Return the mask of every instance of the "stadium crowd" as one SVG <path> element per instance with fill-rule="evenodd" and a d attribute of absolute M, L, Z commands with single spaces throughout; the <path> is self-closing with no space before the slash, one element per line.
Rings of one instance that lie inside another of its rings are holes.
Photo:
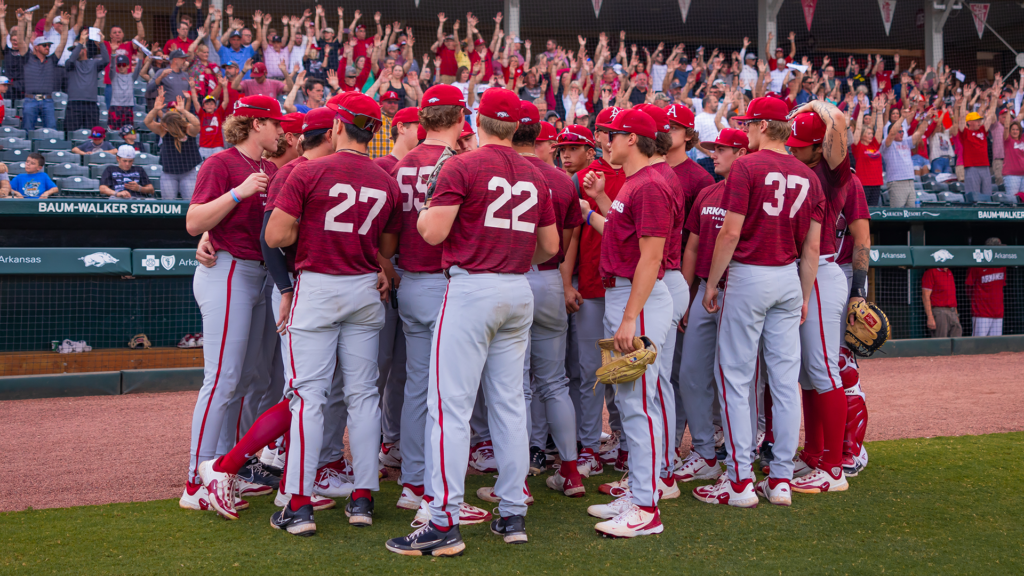
<path fill-rule="evenodd" d="M 441 82 L 459 87 L 476 115 L 480 93 L 492 86 L 508 87 L 536 106 L 555 134 L 571 123 L 591 127 L 603 108 L 653 104 L 662 108 L 678 102 L 692 109 L 700 142 L 714 141 L 723 128 L 742 128 L 737 121 L 752 98 L 768 94 L 784 100 L 791 108 L 812 100 L 828 100 L 846 113 L 853 161 L 871 205 L 882 205 L 884 189 L 891 207 L 915 206 L 924 190 L 965 192 L 969 201 L 988 200 L 994 192 L 1024 197 L 1024 138 L 1021 127 L 1022 82 L 974 82 L 940 62 L 934 67 L 881 55 L 799 56 L 793 31 L 788 34 L 788 47 L 767 45 L 768 62 L 758 58 L 748 37 L 730 47 L 688 50 L 685 44 L 644 46 L 629 42 L 625 31 L 563 46 L 551 38 L 535 51 L 531 40 L 504 34 L 500 11 L 486 27 L 472 12 L 457 20 L 440 12 L 437 27 L 423 40 L 399 21 L 387 22 L 378 11 L 371 22 L 357 9 L 347 19 L 342 6 L 332 15 L 320 4 L 297 15 L 239 14 L 228 4 L 221 10 L 208 3 L 177 0 L 171 14 L 174 38 L 147 38 L 140 5 L 130 12 L 132 22 L 107 22 L 107 8 L 98 4 L 92 26 L 85 26 L 87 0 L 65 6 L 64 0 L 56 0 L 45 14 L 18 8 L 13 28 L 8 28 L 6 5 L 0 2 L 0 33 L 5 39 L 0 91 L 5 99 L 2 146 L 23 154 L 4 154 L 0 197 L 44 197 L 82 193 L 124 198 L 190 199 L 199 164 L 225 146 L 221 127 L 239 97 L 258 94 L 277 98 L 285 113 L 302 113 L 324 105 L 332 94 L 354 90 L 369 94 L 382 104 L 385 125 L 371 144 L 372 157 L 386 156 L 403 130 L 390 126 L 398 110 L 419 106 L 424 90 Z M 687 153 L 714 177 L 709 152 L 697 144 Z M 282 136 L 281 154 L 289 142 Z"/>

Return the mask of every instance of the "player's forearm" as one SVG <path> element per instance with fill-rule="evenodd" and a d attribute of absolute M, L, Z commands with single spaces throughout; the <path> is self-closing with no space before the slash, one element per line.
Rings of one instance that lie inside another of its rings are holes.
<path fill-rule="evenodd" d="M 284 212 L 278 208 L 275 208 L 271 215 L 265 228 L 264 238 L 267 244 L 271 248 L 280 248 L 293 245 L 297 241 L 298 231 L 298 222 L 296 218 Z"/>
<path fill-rule="evenodd" d="M 707 283 L 712 286 L 716 286 L 723 276 L 731 260 L 739 241 L 740 234 L 738 229 L 734 231 L 725 229 L 725 224 L 718 235 L 713 253 L 712 262 L 709 272 Z"/>
<path fill-rule="evenodd" d="M 695 269 L 698 250 L 698 237 L 692 233 L 688 239 L 682 255 L 681 271 L 688 286 L 694 286 L 696 279 Z"/>
<path fill-rule="evenodd" d="M 540 264 L 546 262 L 556 255 L 562 240 L 558 235 L 557 230 L 553 224 L 537 228 L 537 243 L 533 257 L 532 264 Z"/>
<path fill-rule="evenodd" d="M 812 221 L 809 228 L 801 250 L 799 269 L 799 274 L 804 305 L 808 303 L 814 284 L 818 268 L 818 260 L 820 253 L 820 231 L 821 227 L 820 223 Z"/>
<path fill-rule="evenodd" d="M 203 204 L 190 204 L 186 217 L 186 229 L 190 235 L 195 236 L 200 235 L 216 227 L 234 208 L 237 203 L 233 199 L 230 193 L 226 192 L 213 201 Z"/>
<path fill-rule="evenodd" d="M 559 266 L 560 273 L 564 286 L 572 286 L 572 277 L 575 266 L 579 243 L 579 238 L 581 231 L 581 227 L 577 227 L 572 230 L 568 243 L 565 248 L 565 256 L 562 262 Z"/>

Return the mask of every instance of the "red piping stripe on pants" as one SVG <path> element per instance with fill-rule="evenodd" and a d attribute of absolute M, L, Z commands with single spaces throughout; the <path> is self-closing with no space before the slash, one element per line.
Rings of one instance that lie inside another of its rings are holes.
<path fill-rule="evenodd" d="M 304 409 L 304 400 L 293 385 L 295 377 L 295 366 L 294 355 L 292 345 L 292 337 L 289 331 L 288 345 L 291 370 L 291 377 L 288 384 L 289 388 L 300 400 L 299 429 L 299 448 L 298 453 L 302 456 L 298 464 L 299 478 L 299 486 L 298 495 L 303 495 L 305 459 L 304 424 L 302 416 Z M 294 294 L 293 304 L 287 328 L 288 330 L 292 326 L 297 308 L 299 285 L 300 287 L 301 274 L 296 279 Z"/>
<path fill-rule="evenodd" d="M 440 459 L 440 469 L 444 486 L 444 490 L 441 507 L 444 510 L 448 520 L 448 526 L 454 526 L 452 515 L 446 509 L 448 503 L 449 493 L 445 468 L 443 415 L 440 388 L 440 352 L 441 332 L 446 308 L 448 292 L 447 286 L 436 330 L 437 341 L 435 355 L 435 369 L 436 385 L 438 396 L 438 420 L 440 431 L 440 443 L 439 447 Z"/>
<path fill-rule="evenodd" d="M 718 369 L 720 374 L 722 397 L 722 409 L 725 415 L 726 421 L 726 430 L 730 445 L 730 455 L 734 462 L 734 471 L 736 475 L 736 482 L 739 482 L 738 470 L 739 470 L 738 462 L 736 458 L 736 451 L 731 432 L 732 430 L 728 406 L 726 390 L 727 386 L 724 376 L 724 372 L 721 367 L 720 356 L 719 353 L 718 364 Z M 718 333 L 717 341 L 719 346 L 721 345 L 720 333 L 722 322 L 722 317 L 724 314 L 725 294 L 723 291 L 722 302 L 722 306 L 719 312 Z"/>
<path fill-rule="evenodd" d="M 656 457 L 656 440 L 654 436 L 653 427 L 653 421 L 647 411 L 646 370 L 641 378 L 642 382 L 643 404 L 642 404 L 645 416 L 648 422 L 652 454 L 652 499 L 651 506 L 656 506 L 658 490 L 657 483 L 659 474 Z M 641 310 L 640 317 L 640 330 L 642 334 L 646 332 L 644 314 Z"/>
<path fill-rule="evenodd" d="M 818 313 L 818 319 L 821 343 L 824 356 L 825 365 L 825 369 L 828 374 L 833 390 L 837 389 L 841 386 L 837 386 L 836 381 L 832 373 L 827 352 L 820 299 L 820 293 L 817 280 L 815 278 L 814 285 L 814 289 Z"/>

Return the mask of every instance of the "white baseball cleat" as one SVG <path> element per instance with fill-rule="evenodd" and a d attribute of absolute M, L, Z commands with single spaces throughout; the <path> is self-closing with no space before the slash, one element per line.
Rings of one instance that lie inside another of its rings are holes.
<path fill-rule="evenodd" d="M 604 470 L 602 461 L 598 457 L 593 450 L 589 448 L 584 448 L 579 454 L 577 461 L 577 470 L 582 477 L 587 477 L 602 474 Z"/>
<path fill-rule="evenodd" d="M 581 482 L 573 482 L 566 478 L 557 471 L 555 473 L 547 477 L 545 481 L 547 487 L 553 490 L 562 492 L 565 496 L 572 497 L 580 497 L 585 496 L 586 489 Z"/>
<path fill-rule="evenodd" d="M 402 492 L 396 505 L 398 509 L 417 510 L 421 505 L 423 498 L 422 494 L 417 495 L 412 485 L 408 484 L 403 484 Z M 424 487 L 420 486 L 420 492 L 422 493 Z"/>
<path fill-rule="evenodd" d="M 210 499 L 207 488 L 202 484 L 187 483 L 179 502 L 179 506 L 183 509 L 204 511 L 210 509 Z"/>
<path fill-rule="evenodd" d="M 500 499 L 494 492 L 494 487 L 482 487 L 477 490 L 476 495 L 481 500 L 492 503 L 500 503 Z M 531 494 L 527 493 L 526 502 L 527 505 L 531 505 L 534 503 L 534 499 Z"/>
<path fill-rule="evenodd" d="M 673 477 L 668 479 L 659 477 L 657 481 L 657 488 L 660 493 L 660 499 L 671 499 L 678 498 L 681 494 L 678 484 Z M 667 480 L 671 481 L 671 486 L 665 481 Z"/>
<path fill-rule="evenodd" d="M 764 497 L 772 504 L 782 506 L 791 506 L 792 502 L 792 490 L 789 482 L 784 479 L 780 479 L 774 488 L 771 487 L 771 478 L 766 478 L 756 485 L 755 490 L 756 494 Z"/>
<path fill-rule="evenodd" d="M 613 435 L 602 431 L 600 435 L 600 442 L 603 443 L 609 442 L 613 437 Z"/>
<path fill-rule="evenodd" d="M 629 482 L 628 473 L 626 473 L 619 480 L 599 485 L 598 489 L 599 493 L 615 496 L 620 496 L 623 492 L 629 490 Z"/>
<path fill-rule="evenodd" d="M 218 472 L 213 469 L 214 460 L 209 460 L 201 463 L 198 469 L 199 475 L 208 492 L 210 506 L 223 518 L 227 520 L 238 520 L 238 513 L 235 507 L 236 488 L 237 475 L 222 472 Z"/>
<path fill-rule="evenodd" d="M 655 508 L 653 512 L 646 512 L 633 503 L 629 508 L 613 518 L 595 525 L 596 532 L 603 536 L 617 538 L 629 538 L 646 535 L 662 533 L 664 528 L 660 520 L 659 510 Z"/>
<path fill-rule="evenodd" d="M 707 460 L 694 451 L 688 457 L 683 463 L 682 467 L 674 474 L 677 481 L 688 482 L 696 480 L 709 480 L 716 479 L 722 475 L 724 471 L 716 459 Z"/>
<path fill-rule="evenodd" d="M 716 449 L 720 447 L 724 446 L 725 440 L 724 430 L 721 426 L 715 425 L 714 430 L 713 438 L 715 443 Z"/>
<path fill-rule="evenodd" d="M 311 503 L 315 511 L 325 510 L 334 508 L 336 504 L 334 500 L 322 496 L 318 494 L 314 493 L 311 499 Z M 277 492 L 274 502 L 275 506 L 282 508 L 290 503 L 291 495 Z"/>
<path fill-rule="evenodd" d="M 315 493 L 332 498 L 344 498 L 349 497 L 354 490 L 354 484 L 344 478 L 340 472 L 333 468 L 324 467 L 319 471 L 315 480 L 314 487 Z"/>
<path fill-rule="evenodd" d="M 472 446 L 469 464 L 475 469 L 482 472 L 497 472 L 497 465 L 491 441 L 485 441 Z"/>
<path fill-rule="evenodd" d="M 381 466 L 397 468 L 401 468 L 401 458 L 400 445 L 397 443 L 382 443 L 379 454 L 379 461 Z"/>
<path fill-rule="evenodd" d="M 831 473 L 820 469 L 816 469 L 809 474 L 793 480 L 792 487 L 793 491 L 800 493 L 812 494 L 826 492 L 836 492 L 848 490 L 849 486 L 841 467 L 834 467 Z"/>
<path fill-rule="evenodd" d="M 794 464 L 793 478 L 795 479 L 812 473 L 815 469 L 807 464 L 798 454 L 793 460 Z"/>
<path fill-rule="evenodd" d="M 471 525 L 486 522 L 492 518 L 492 514 L 481 508 L 462 502 L 460 504 L 459 525 Z M 425 500 L 421 500 L 415 516 L 411 526 L 417 528 L 422 526 L 429 522 L 431 516 L 429 508 L 429 503 Z"/>
<path fill-rule="evenodd" d="M 632 495 L 627 489 L 616 499 L 609 503 L 592 505 L 587 508 L 587 513 L 594 517 L 604 519 L 612 519 L 633 506 L 632 499 Z"/>
<path fill-rule="evenodd" d="M 734 507 L 753 508 L 757 506 L 758 499 L 753 487 L 753 479 L 748 479 L 738 483 L 731 482 L 726 475 L 722 475 L 715 484 L 702 486 L 695 488 L 693 494 L 696 499 L 709 504 L 727 504 Z"/>

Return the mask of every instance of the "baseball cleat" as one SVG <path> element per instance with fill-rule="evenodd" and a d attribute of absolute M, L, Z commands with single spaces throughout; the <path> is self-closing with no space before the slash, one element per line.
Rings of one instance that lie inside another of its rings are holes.
<path fill-rule="evenodd" d="M 354 489 L 354 484 L 347 480 L 334 468 L 325 467 L 320 469 L 316 477 L 314 485 L 314 491 L 318 494 L 328 497 L 337 498 L 348 498 Z"/>
<path fill-rule="evenodd" d="M 460 525 L 471 525 L 486 522 L 492 518 L 491 513 L 481 508 L 462 502 L 460 505 Z M 429 504 L 426 500 L 422 500 L 411 525 L 414 529 L 420 527 L 429 522 L 431 517 L 429 508 Z"/>
<path fill-rule="evenodd" d="M 723 428 L 715 424 L 713 438 L 715 443 L 716 459 L 721 461 L 726 459 L 727 455 L 725 444 L 725 437 Z"/>
<path fill-rule="evenodd" d="M 755 493 L 766 498 L 772 504 L 782 506 L 790 506 L 792 503 L 792 492 L 790 484 L 786 479 L 778 479 L 766 478 L 758 483 L 755 488 Z M 774 489 L 771 483 L 775 483 Z"/>
<path fill-rule="evenodd" d="M 382 443 L 379 454 L 379 462 L 381 466 L 387 467 L 400 468 L 402 459 L 401 458 L 400 445 L 397 443 Z"/>
<path fill-rule="evenodd" d="M 712 480 L 716 479 L 723 474 L 723 470 L 716 459 L 708 460 L 702 457 L 697 452 L 692 451 L 679 470 L 675 474 L 676 481 L 687 482 L 698 480 Z"/>
<path fill-rule="evenodd" d="M 795 479 L 812 473 L 816 469 L 809 465 L 803 460 L 799 454 L 793 459 L 794 465 L 793 478 Z"/>
<path fill-rule="evenodd" d="M 674 477 L 666 478 L 659 477 L 657 481 L 657 488 L 660 492 L 660 496 L 659 500 L 678 498 L 681 494 L 681 491 Z"/>
<path fill-rule="evenodd" d="M 614 470 L 620 472 L 627 472 L 629 468 L 628 463 L 628 451 L 620 449 L 614 464 Z"/>
<path fill-rule="evenodd" d="M 520 515 L 514 515 L 506 518 L 502 517 L 495 518 L 491 523 L 490 526 L 492 532 L 503 537 L 505 543 L 512 544 L 517 544 L 526 543 L 528 539 L 525 526 L 525 518 Z"/>
<path fill-rule="evenodd" d="M 845 477 L 854 477 L 858 476 L 860 471 L 864 470 L 866 466 L 866 462 L 860 458 L 856 458 L 851 455 L 845 456 L 844 457 L 842 464 Z"/>
<path fill-rule="evenodd" d="M 283 467 L 284 455 L 285 450 L 276 440 L 263 449 L 260 455 L 259 460 L 268 471 L 280 477 Z"/>
<path fill-rule="evenodd" d="M 374 502 L 372 498 L 361 497 L 354 500 L 350 499 L 345 508 L 345 513 L 349 520 L 350 525 L 361 527 L 371 526 L 373 521 Z"/>
<path fill-rule="evenodd" d="M 599 493 L 618 497 L 625 491 L 629 491 L 628 473 L 626 473 L 617 481 L 601 484 L 598 489 Z"/>
<path fill-rule="evenodd" d="M 553 490 L 562 492 L 565 495 L 571 497 L 581 497 L 585 496 L 586 489 L 582 484 L 581 479 L 573 480 L 562 476 L 557 470 L 555 473 L 547 477 L 545 481 L 547 487 Z"/>
<path fill-rule="evenodd" d="M 493 472 L 497 472 L 497 465 L 491 441 L 486 441 L 477 444 L 471 447 L 471 451 L 469 464 L 478 471 L 488 473 Z"/>
<path fill-rule="evenodd" d="M 579 454 L 577 461 L 577 469 L 582 477 L 590 477 L 596 475 L 602 474 L 604 470 L 602 461 L 592 448 L 584 448 Z"/>
<path fill-rule="evenodd" d="M 313 536 L 316 532 L 316 527 L 313 515 L 314 511 L 312 505 L 307 504 L 301 507 L 296 511 L 292 511 L 289 506 L 284 506 L 282 510 L 273 513 L 270 521 L 272 528 L 285 530 L 291 534 L 299 536 Z"/>
<path fill-rule="evenodd" d="M 263 465 L 261 461 L 255 459 L 240 469 L 237 475 L 239 488 L 243 495 L 258 496 L 268 494 L 278 489 L 280 482 L 279 476 L 275 475 Z M 247 484 L 251 485 L 248 491 L 243 488 L 243 484 Z M 270 489 L 266 490 L 257 490 L 258 485 Z"/>
<path fill-rule="evenodd" d="M 664 528 L 660 520 L 659 510 L 655 508 L 653 512 L 645 511 L 635 504 L 631 504 L 629 508 L 613 518 L 595 525 L 596 532 L 602 536 L 616 538 L 628 538 L 659 533 L 663 532 Z"/>
<path fill-rule="evenodd" d="M 600 435 L 600 442 L 603 443 L 609 442 L 613 439 L 613 435 L 602 431 Z"/>
<path fill-rule="evenodd" d="M 214 460 L 209 460 L 201 463 L 197 471 L 208 491 L 210 506 L 223 518 L 227 520 L 238 520 L 238 513 L 235 507 L 236 485 L 236 476 L 225 472 L 218 472 L 213 469 Z"/>
<path fill-rule="evenodd" d="M 755 452 L 760 453 L 759 450 L 762 445 L 764 441 L 767 433 L 763 431 L 759 431 L 756 436 L 754 447 Z"/>
<path fill-rule="evenodd" d="M 317 474 L 317 478 L 328 469 L 334 469 L 341 477 L 345 482 L 354 483 L 354 470 L 348 460 L 343 458 L 330 463 L 318 469 Z"/>
<path fill-rule="evenodd" d="M 630 508 L 633 504 L 631 499 L 632 495 L 627 489 L 615 500 L 607 504 L 602 504 L 592 505 L 587 508 L 587 513 L 594 517 L 604 519 L 612 519 Z"/>
<path fill-rule="evenodd" d="M 820 469 L 816 469 L 809 474 L 793 480 L 792 485 L 793 492 L 812 494 L 826 492 L 836 492 L 848 490 L 849 486 L 841 467 L 833 467 L 831 473 Z"/>
<path fill-rule="evenodd" d="M 424 486 L 414 486 L 410 484 L 403 484 L 402 492 L 396 505 L 397 508 L 411 510 L 418 510 L 423 499 Z"/>
<path fill-rule="evenodd" d="M 545 471 L 547 467 L 547 456 L 543 449 L 536 447 L 530 447 L 530 454 L 529 475 L 538 475 Z"/>
<path fill-rule="evenodd" d="M 770 471 L 770 463 L 774 458 L 773 443 L 766 440 L 761 443 L 759 453 L 761 468 L 765 475 L 768 475 Z"/>
<path fill-rule="evenodd" d="M 730 481 L 726 475 L 722 475 L 715 484 L 697 487 L 693 491 L 694 497 L 700 501 L 711 504 L 727 504 L 734 507 L 753 508 L 757 506 L 758 499 L 753 487 L 753 479 L 747 479 L 738 483 Z"/>
<path fill-rule="evenodd" d="M 315 493 L 311 497 L 311 504 L 315 512 L 334 508 L 336 504 L 334 500 L 322 496 Z M 283 507 L 289 504 L 291 498 L 291 494 L 284 494 L 279 491 L 275 497 L 274 504 L 279 507 Z M 237 506 L 236 504 L 236 509 L 241 509 Z"/>
<path fill-rule="evenodd" d="M 500 499 L 494 492 L 494 487 L 482 487 L 477 490 L 476 495 L 481 500 L 492 503 L 500 503 Z M 531 494 L 527 493 L 526 504 L 531 506 L 534 502 L 534 499 Z"/>
<path fill-rule="evenodd" d="M 210 499 L 208 491 L 204 485 L 188 482 L 179 501 L 179 505 L 182 509 L 206 511 L 210 508 Z"/>
<path fill-rule="evenodd" d="M 458 525 L 453 526 L 447 531 L 440 531 L 427 521 L 410 534 L 404 537 L 389 539 L 384 546 L 390 551 L 401 555 L 416 556 L 428 555 L 438 557 L 460 556 L 466 547 L 462 539 Z"/>
<path fill-rule="evenodd" d="M 237 496 L 236 495 L 234 502 L 236 512 L 237 511 L 243 511 L 249 508 L 249 502 Z"/>

